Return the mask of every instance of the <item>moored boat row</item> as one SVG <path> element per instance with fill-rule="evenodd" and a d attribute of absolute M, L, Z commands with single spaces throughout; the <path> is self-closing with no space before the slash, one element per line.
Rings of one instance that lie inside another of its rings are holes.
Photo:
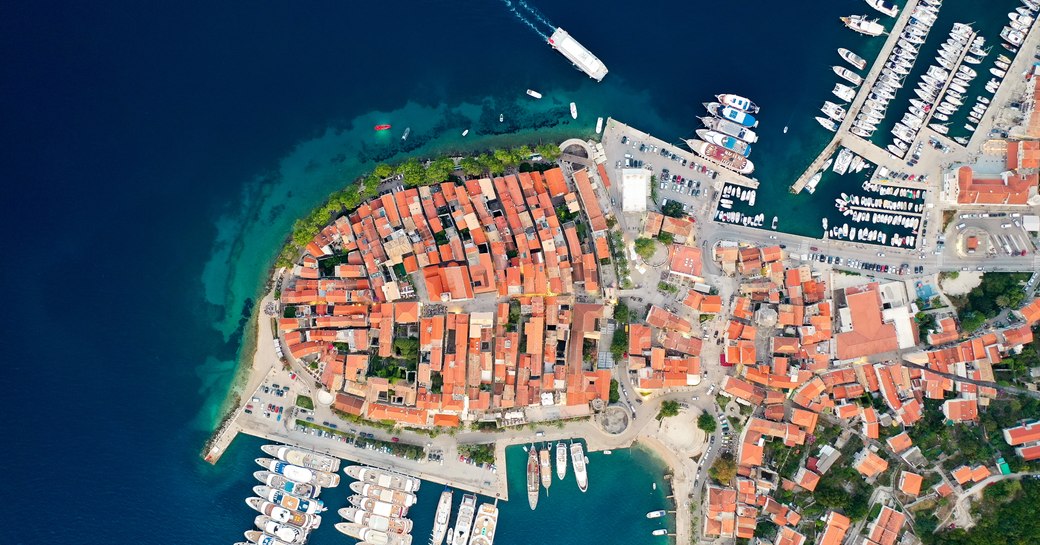
<path fill-rule="evenodd" d="M 258 545 L 303 545 L 306 541 L 310 532 L 320 526 L 322 513 L 327 509 L 317 497 L 323 487 L 336 487 L 339 483 L 339 476 L 332 472 L 339 470 L 340 459 L 304 449 L 282 445 L 263 445 L 260 450 L 275 458 L 259 458 L 255 461 L 265 469 L 252 474 L 261 484 L 252 488 L 255 496 L 245 499 L 246 504 L 259 513 L 254 520 L 257 529 L 245 532 L 246 541 Z"/>
<path fill-rule="evenodd" d="M 335 525 L 337 531 L 368 544 L 377 545 L 411 545 L 413 522 L 406 517 L 409 508 L 417 502 L 416 492 L 421 485 L 419 479 L 378 468 L 356 465 L 351 465 L 344 469 L 345 473 L 356 480 L 348 486 L 354 494 L 348 499 L 351 506 L 337 511 L 344 521 Z M 450 512 L 451 500 L 450 490 L 446 488 L 438 507 L 430 545 L 440 545 L 447 530 L 447 513 L 442 513 L 445 493 L 447 496 L 447 508 Z"/>

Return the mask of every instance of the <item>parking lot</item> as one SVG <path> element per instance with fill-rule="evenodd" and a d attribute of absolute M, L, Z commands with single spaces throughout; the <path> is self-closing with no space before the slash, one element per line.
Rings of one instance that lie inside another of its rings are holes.
<path fill-rule="evenodd" d="M 960 238 L 960 253 L 965 255 L 978 254 L 988 257 L 1009 256 L 1025 256 L 1036 252 L 1036 247 L 1033 238 L 1023 227 L 1022 214 L 1013 212 L 999 212 L 997 213 L 968 213 L 959 215 L 953 228 Z M 975 237 L 976 247 L 969 247 L 968 241 L 969 237 Z"/>
<path fill-rule="evenodd" d="M 615 179 L 619 179 L 623 168 L 645 168 L 654 174 L 654 185 L 651 191 L 657 202 L 648 202 L 648 210 L 661 210 L 668 201 L 682 203 L 684 212 L 690 215 L 700 215 L 708 209 L 710 204 L 712 182 L 722 174 L 696 157 L 690 152 L 625 126 L 612 124 L 608 127 L 613 129 L 604 134 L 603 145 Z M 619 188 L 611 186 L 611 198 L 620 199 Z"/>

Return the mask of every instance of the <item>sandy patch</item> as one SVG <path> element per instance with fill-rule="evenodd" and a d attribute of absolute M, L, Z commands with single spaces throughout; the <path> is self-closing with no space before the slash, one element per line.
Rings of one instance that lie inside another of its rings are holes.
<path fill-rule="evenodd" d="M 979 272 L 967 272 L 961 271 L 957 278 L 945 278 L 940 283 L 941 290 L 947 295 L 961 295 L 969 293 L 975 287 L 981 284 L 983 273 Z"/>
<path fill-rule="evenodd" d="M 694 408 L 689 409 L 682 409 L 677 416 L 666 418 L 660 423 L 657 437 L 671 449 L 677 452 L 681 452 L 687 455 L 694 455 L 703 450 L 706 437 L 704 432 L 697 427 L 696 421 L 701 411 Z"/>

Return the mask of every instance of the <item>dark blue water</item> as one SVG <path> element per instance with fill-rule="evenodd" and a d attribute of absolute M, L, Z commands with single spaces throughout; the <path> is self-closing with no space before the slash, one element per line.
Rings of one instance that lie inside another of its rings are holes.
<path fill-rule="evenodd" d="M 773 1 L 748 1 L 740 33 L 719 22 L 715 4 L 643 7 L 631 2 L 586 0 L 539 7 L 552 22 L 566 28 L 605 61 L 612 73 L 598 86 L 576 71 L 498 1 L 350 2 L 5 3 L 0 9 L 3 207 L 4 251 L 3 283 L 10 297 L 3 318 L 9 439 L 6 475 L 12 478 L 5 543 L 232 543 L 253 519 L 241 500 L 249 493 L 257 442 L 237 442 L 217 468 L 203 463 L 197 453 L 214 424 L 248 334 L 243 328 L 272 257 L 294 219 L 380 160 L 591 133 L 597 116 L 611 115 L 670 140 L 691 135 L 702 103 L 721 91 L 746 94 L 762 105 L 762 141 L 754 155 L 762 182 L 786 184 L 827 138 L 811 118 L 830 88 L 836 47 L 860 40 L 837 24 L 837 15 L 866 10 L 860 1 L 826 2 L 812 8 L 778 9 Z M 518 543 L 524 535 L 503 526 L 500 543 Z M 570 100 L 578 101 L 581 117 L 573 123 L 565 111 Z M 592 542 L 596 535 L 566 535 L 570 543 Z M 541 102 L 522 95 L 528 87 L 546 94 Z M 390 133 L 373 133 L 375 123 L 393 123 Z M 405 126 L 413 129 L 405 146 L 398 137 Z M 624 498 L 613 499 L 616 510 L 629 508 Z"/>

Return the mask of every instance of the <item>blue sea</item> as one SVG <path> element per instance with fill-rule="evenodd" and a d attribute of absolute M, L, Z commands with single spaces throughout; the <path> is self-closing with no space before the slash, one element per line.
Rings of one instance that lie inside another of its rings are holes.
<path fill-rule="evenodd" d="M 839 45 L 869 54 L 882 44 L 843 29 L 837 16 L 868 11 L 862 1 L 844 0 L 782 5 L 766 0 L 745 0 L 737 16 L 709 3 L 642 4 L 609 0 L 530 4 L 495 0 L 388 2 L 21 2 L 0 6 L 2 140 L 4 257 L 2 276 L 9 303 L 2 316 L 5 346 L 9 492 L 4 542 L 17 544 L 234 543 L 254 518 L 242 501 L 249 494 L 259 441 L 240 437 L 217 467 L 205 464 L 197 454 L 216 422 L 244 346 L 251 344 L 247 322 L 274 255 L 293 221 L 377 162 L 592 134 L 597 117 L 609 115 L 670 141 L 692 136 L 705 102 L 721 91 L 744 94 L 762 106 L 760 140 L 753 155 L 762 184 L 786 188 L 830 137 L 811 118 L 830 93 Z M 609 459 L 591 458 L 592 486 L 585 496 L 562 491 L 532 518 L 522 500 L 506 504 L 498 544 L 531 543 L 534 523 L 542 542 L 597 543 L 660 501 L 619 490 L 647 490 L 662 468 L 645 454 L 622 452 Z M 565 28 L 605 62 L 611 72 L 601 85 L 591 81 L 543 43 L 548 22 Z M 789 203 L 778 188 L 772 205 L 795 216 L 816 209 L 809 199 Z M 428 520 L 437 494 L 424 494 L 415 519 Z M 312 542 L 342 542 L 328 524 Z M 576 101 L 581 117 L 571 122 L 566 105 Z M 546 95 L 538 102 L 523 94 L 530 87 Z M 392 123 L 392 130 L 376 134 L 372 126 Z M 780 228 L 798 230 L 794 216 Z"/>

